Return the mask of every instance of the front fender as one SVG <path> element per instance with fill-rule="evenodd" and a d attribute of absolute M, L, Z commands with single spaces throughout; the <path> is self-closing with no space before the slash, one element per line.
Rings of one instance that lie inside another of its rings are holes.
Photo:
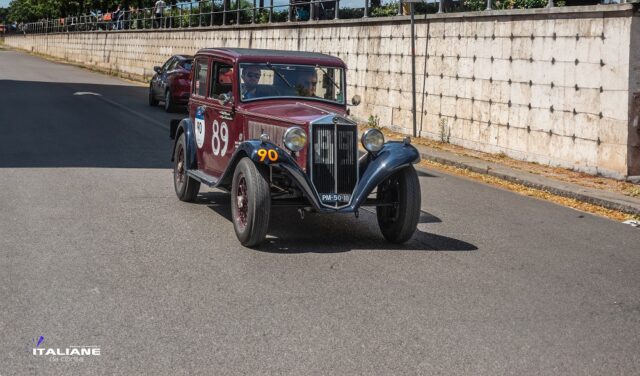
<path fill-rule="evenodd" d="M 339 210 L 339 212 L 351 212 L 359 208 L 373 190 L 381 183 L 399 170 L 410 165 L 420 161 L 420 155 L 417 149 L 411 145 L 400 142 L 387 142 L 383 147 L 368 163 L 354 191 L 350 205 Z"/>
<path fill-rule="evenodd" d="M 193 131 L 194 130 L 193 123 L 189 118 L 186 118 L 181 120 L 172 120 L 170 126 L 170 137 L 175 141 L 172 143 L 171 156 L 171 160 L 173 163 L 177 140 L 183 132 L 185 136 L 185 159 L 187 163 L 186 168 L 188 170 L 197 170 L 196 149 L 196 143 Z"/>
<path fill-rule="evenodd" d="M 248 140 L 239 145 L 232 157 L 228 166 L 217 185 L 229 189 L 235 168 L 238 162 L 244 157 L 248 157 L 257 164 L 262 165 L 276 165 L 286 170 L 295 181 L 315 209 L 319 211 L 336 211 L 333 209 L 328 209 L 323 207 L 312 183 L 307 174 L 300 168 L 295 160 L 291 155 L 289 151 L 285 150 L 270 142 L 263 142 L 259 140 Z M 273 162 L 258 155 L 259 149 L 274 150 L 278 153 L 278 160 Z"/>

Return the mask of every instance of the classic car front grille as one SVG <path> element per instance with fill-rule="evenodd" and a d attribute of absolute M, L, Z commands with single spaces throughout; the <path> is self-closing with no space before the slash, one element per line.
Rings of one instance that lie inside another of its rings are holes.
<path fill-rule="evenodd" d="M 351 194 L 356 186 L 358 178 L 357 137 L 357 125 L 340 123 L 336 124 L 312 124 L 311 174 L 312 181 L 323 202 L 337 206 L 341 203 L 349 202 Z"/>

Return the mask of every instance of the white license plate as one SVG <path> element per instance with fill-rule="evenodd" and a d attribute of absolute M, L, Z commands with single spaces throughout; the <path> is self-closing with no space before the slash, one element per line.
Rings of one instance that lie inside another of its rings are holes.
<path fill-rule="evenodd" d="M 321 194 L 321 201 L 326 202 L 348 202 L 350 201 L 351 195 L 349 194 Z"/>

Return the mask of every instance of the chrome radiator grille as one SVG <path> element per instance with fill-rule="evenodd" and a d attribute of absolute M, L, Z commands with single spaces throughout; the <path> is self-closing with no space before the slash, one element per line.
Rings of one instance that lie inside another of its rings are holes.
<path fill-rule="evenodd" d="M 327 204 L 338 206 L 349 202 L 358 179 L 357 136 L 357 125 L 340 123 L 336 125 L 332 124 L 312 124 L 312 131 L 310 169 L 312 181 L 322 201 Z"/>

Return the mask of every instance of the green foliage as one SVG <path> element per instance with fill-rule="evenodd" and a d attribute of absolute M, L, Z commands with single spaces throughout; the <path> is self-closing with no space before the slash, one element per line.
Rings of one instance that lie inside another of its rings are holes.
<path fill-rule="evenodd" d="M 464 3 L 464 7 L 466 10 L 473 11 L 480 11 L 486 9 L 486 0 L 465 0 Z"/>
<path fill-rule="evenodd" d="M 398 13 L 398 3 L 392 2 L 387 4 L 370 8 L 370 17 L 383 17 L 396 16 Z"/>
<path fill-rule="evenodd" d="M 380 121 L 379 116 L 375 115 L 370 115 L 368 119 L 367 126 L 371 128 L 378 129 L 380 129 Z"/>
<path fill-rule="evenodd" d="M 518 9 L 541 8 L 546 7 L 548 3 L 548 0 L 492 0 L 492 5 L 494 9 Z M 486 9 L 486 0 L 464 0 L 464 9 L 472 11 L 480 11 Z M 560 6 L 564 6 L 564 0 L 560 0 L 563 2 L 561 3 L 556 1 L 556 5 Z"/>

